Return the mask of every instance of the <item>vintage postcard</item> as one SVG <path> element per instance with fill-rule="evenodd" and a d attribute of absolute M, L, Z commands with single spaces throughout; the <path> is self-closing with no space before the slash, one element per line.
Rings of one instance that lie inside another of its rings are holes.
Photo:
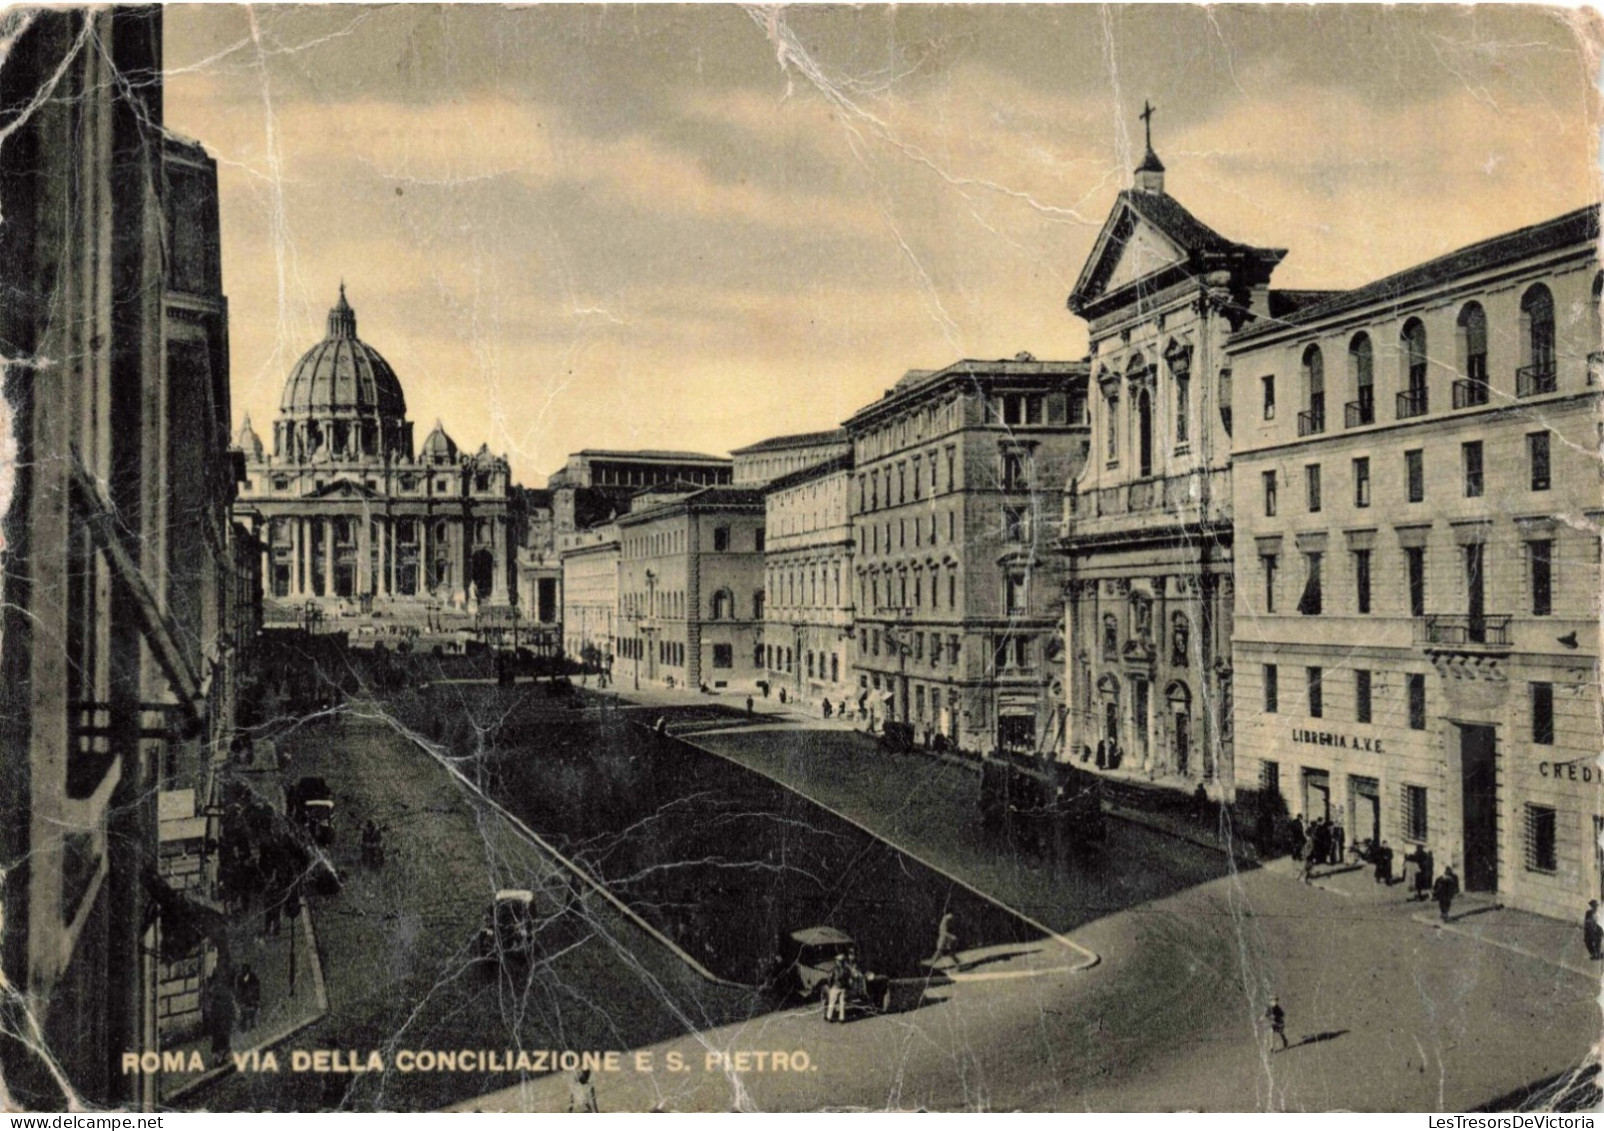
<path fill-rule="evenodd" d="M 1588 9 L 1509 6 L 739 5 L 285 5 L 0 9 L 0 554 L 0 1107 L 45 1112 L 1591 1111 L 1598 1103 L 1604 811 L 1599 653 L 1604 378 L 1599 247 L 1600 17 Z"/>

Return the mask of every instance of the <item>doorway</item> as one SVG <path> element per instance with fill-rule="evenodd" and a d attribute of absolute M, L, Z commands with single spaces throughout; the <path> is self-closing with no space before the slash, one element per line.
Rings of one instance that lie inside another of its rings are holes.
<path fill-rule="evenodd" d="M 1330 783 L 1328 770 L 1304 768 L 1303 773 L 1303 788 L 1304 814 L 1307 821 L 1311 822 L 1319 818 L 1330 819 Z"/>
<path fill-rule="evenodd" d="M 1348 831 L 1349 838 L 1354 842 L 1366 839 L 1379 844 L 1382 838 L 1380 788 L 1378 779 L 1370 777 L 1350 776 L 1350 791 L 1351 827 Z"/>
<path fill-rule="evenodd" d="M 1466 891 L 1496 892 L 1499 872 L 1497 814 L 1496 746 L 1494 727 L 1490 726 L 1461 724 L 1459 728 L 1462 780 L 1464 886 Z"/>

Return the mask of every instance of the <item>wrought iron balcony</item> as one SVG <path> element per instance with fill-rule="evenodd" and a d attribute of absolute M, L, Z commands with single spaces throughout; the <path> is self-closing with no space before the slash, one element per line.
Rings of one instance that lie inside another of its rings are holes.
<path fill-rule="evenodd" d="M 1424 386 L 1405 390 L 1397 394 L 1396 411 L 1397 419 L 1405 419 L 1423 415 L 1428 411 L 1428 389 Z"/>
<path fill-rule="evenodd" d="M 1298 433 L 1299 437 L 1315 434 L 1323 433 L 1325 429 L 1325 415 L 1323 407 L 1317 407 L 1298 413 Z"/>
<path fill-rule="evenodd" d="M 1555 392 L 1557 388 L 1557 380 L 1555 367 L 1553 361 L 1517 368 L 1517 396 L 1522 398 Z"/>
<path fill-rule="evenodd" d="M 1372 397 L 1346 403 L 1345 409 L 1345 427 L 1350 428 L 1371 424 L 1375 423 L 1374 401 Z"/>
<path fill-rule="evenodd" d="M 1485 379 L 1467 378 L 1454 381 L 1452 388 L 1453 407 L 1455 410 L 1486 405 L 1489 401 L 1490 389 Z"/>
<path fill-rule="evenodd" d="M 1506 614 L 1429 614 L 1419 621 L 1419 642 L 1429 649 L 1509 649 L 1511 645 L 1509 627 L 1512 617 Z"/>

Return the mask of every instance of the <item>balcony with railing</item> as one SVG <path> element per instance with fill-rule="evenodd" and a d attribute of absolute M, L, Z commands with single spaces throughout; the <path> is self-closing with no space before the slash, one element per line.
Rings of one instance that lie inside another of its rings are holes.
<path fill-rule="evenodd" d="M 1454 410 L 1487 405 L 1490 395 L 1490 388 L 1485 379 L 1471 378 L 1454 380 L 1452 388 L 1452 402 Z"/>
<path fill-rule="evenodd" d="M 1350 428 L 1374 424 L 1375 420 L 1374 399 L 1371 395 L 1362 397 L 1358 400 L 1347 403 L 1345 407 L 1345 427 Z"/>
<path fill-rule="evenodd" d="M 1073 526 L 1083 533 L 1105 527 L 1136 526 L 1167 519 L 1188 523 L 1213 521 L 1228 515 L 1231 503 L 1229 469 L 1207 471 L 1199 470 L 1177 475 L 1143 480 L 1084 492 L 1071 499 L 1069 517 Z"/>
<path fill-rule="evenodd" d="M 1507 651 L 1512 647 L 1510 630 L 1511 614 L 1429 614 L 1418 620 L 1418 643 L 1429 651 L 1473 650 L 1478 651 Z"/>
<path fill-rule="evenodd" d="M 1517 396 L 1523 398 L 1556 392 L 1557 386 L 1557 377 L 1554 362 L 1551 360 L 1518 368 L 1516 374 Z"/>
<path fill-rule="evenodd" d="M 1299 437 L 1323 433 L 1325 429 L 1325 413 L 1323 404 L 1315 404 L 1309 409 L 1298 413 L 1298 433 Z"/>
<path fill-rule="evenodd" d="M 1428 389 L 1424 386 L 1408 388 L 1398 393 L 1396 401 L 1396 414 L 1398 419 L 1406 419 L 1424 415 L 1428 410 Z"/>

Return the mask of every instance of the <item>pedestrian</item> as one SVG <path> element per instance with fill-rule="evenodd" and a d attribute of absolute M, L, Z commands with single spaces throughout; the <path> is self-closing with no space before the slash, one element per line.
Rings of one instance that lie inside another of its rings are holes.
<path fill-rule="evenodd" d="M 928 964 L 933 968 L 947 960 L 957 965 L 956 955 L 958 947 L 958 940 L 955 930 L 956 916 L 950 910 L 943 915 L 939 925 L 935 953 Z"/>
<path fill-rule="evenodd" d="M 595 1087 L 591 1080 L 590 1068 L 580 1067 L 574 1071 L 570 1081 L 570 1098 L 568 1108 L 568 1113 L 599 1113 L 599 1109 Z"/>
<path fill-rule="evenodd" d="M 235 995 L 239 1010 L 239 1027 L 242 1032 L 250 1032 L 255 1028 L 261 1002 L 261 986 L 259 978 L 250 964 L 242 964 L 235 980 Z"/>
<path fill-rule="evenodd" d="M 749 718 L 753 715 L 754 705 L 753 697 L 749 696 L 746 699 L 746 713 Z"/>
<path fill-rule="evenodd" d="M 1381 846 L 1374 851 L 1374 882 L 1388 885 L 1392 884 L 1392 873 L 1393 853 L 1388 842 L 1383 841 Z"/>
<path fill-rule="evenodd" d="M 1332 863 L 1339 866 L 1344 862 L 1346 847 L 1345 829 L 1341 823 L 1339 813 L 1339 820 L 1332 825 L 1331 838 Z"/>
<path fill-rule="evenodd" d="M 843 719 L 847 718 L 848 712 L 847 703 L 844 698 L 838 702 L 837 715 Z"/>
<path fill-rule="evenodd" d="M 212 975 L 203 1005 L 203 1018 L 206 1030 L 211 1039 L 211 1053 L 215 1064 L 221 1064 L 226 1061 L 231 1050 L 231 1037 L 236 1017 L 233 993 L 223 970 L 219 969 Z"/>
<path fill-rule="evenodd" d="M 1584 940 L 1590 960 L 1599 960 L 1604 957 L 1604 929 L 1598 921 L 1599 900 L 1590 900 L 1583 919 L 1583 930 Z"/>
<path fill-rule="evenodd" d="M 1306 836 L 1303 818 L 1301 813 L 1293 817 L 1290 828 L 1292 847 L 1292 857 L 1294 861 L 1300 861 L 1304 858 L 1306 847 Z"/>
<path fill-rule="evenodd" d="M 1312 858 L 1315 864 L 1329 864 L 1330 844 L 1330 827 L 1328 821 L 1324 817 L 1316 819 L 1312 827 Z"/>
<path fill-rule="evenodd" d="M 832 717 L 832 705 L 830 699 L 824 698 L 822 705 L 822 712 L 823 718 L 828 719 Z"/>
<path fill-rule="evenodd" d="M 1415 891 L 1413 897 L 1413 901 L 1424 901 L 1430 898 L 1434 880 L 1434 857 L 1425 844 L 1417 846 L 1417 869 L 1415 877 Z"/>
<path fill-rule="evenodd" d="M 1202 822 L 1208 817 L 1208 799 L 1206 790 L 1201 780 L 1195 788 L 1192 798 L 1192 808 L 1194 821 Z"/>
<path fill-rule="evenodd" d="M 825 1019 L 827 1023 L 845 1022 L 846 992 L 849 974 L 844 953 L 837 953 L 829 971 L 826 986 L 826 1004 Z"/>
<path fill-rule="evenodd" d="M 783 706 L 787 701 L 787 694 L 786 690 L 783 686 L 779 691 L 778 696 L 779 701 Z"/>
<path fill-rule="evenodd" d="M 1315 854 L 1311 851 L 1305 857 L 1302 863 L 1302 881 L 1306 886 L 1311 884 L 1315 863 Z"/>
<path fill-rule="evenodd" d="M 1459 882 L 1452 865 L 1448 865 L 1433 885 L 1432 894 L 1439 906 L 1441 922 L 1448 922 L 1452 903 L 1460 888 Z"/>
<path fill-rule="evenodd" d="M 1285 1031 L 1285 1012 L 1279 1001 L 1278 996 L 1272 996 L 1265 1014 L 1269 1027 L 1269 1033 L 1267 1039 L 1267 1052 L 1285 1051 L 1290 1046 Z M 1279 1050 L 1274 1046 L 1279 1040 Z"/>

